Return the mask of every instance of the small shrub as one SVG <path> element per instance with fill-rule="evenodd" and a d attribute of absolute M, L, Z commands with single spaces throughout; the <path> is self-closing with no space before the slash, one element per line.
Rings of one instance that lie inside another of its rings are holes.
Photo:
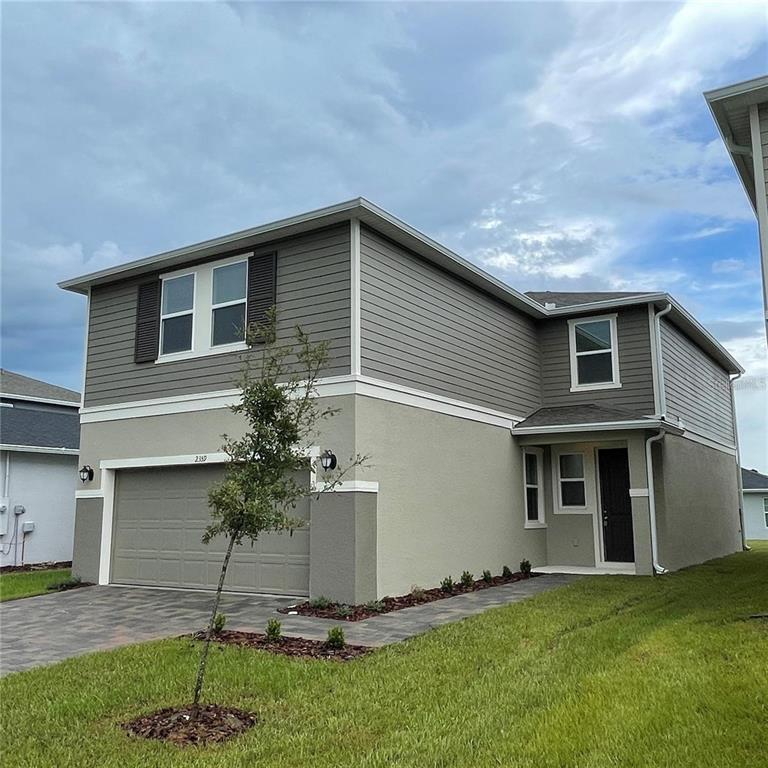
<path fill-rule="evenodd" d="M 212 631 L 214 635 L 219 635 L 223 630 L 225 626 L 226 622 L 226 616 L 221 613 L 217 613 L 214 619 L 212 626 Z"/>
<path fill-rule="evenodd" d="M 327 634 L 326 647 L 333 649 L 343 649 L 345 644 L 344 630 L 340 627 L 336 626 L 329 629 Z"/>
<path fill-rule="evenodd" d="M 80 577 L 74 577 L 52 584 L 47 587 L 47 591 L 65 591 L 79 587 L 82 583 Z"/>
<path fill-rule="evenodd" d="M 491 571 L 487 569 L 483 571 L 482 578 L 484 582 L 488 583 L 492 583 L 492 576 Z"/>
<path fill-rule="evenodd" d="M 332 607 L 332 601 L 322 595 L 309 601 L 310 607 L 314 609 L 319 609 L 323 610 Z"/>
<path fill-rule="evenodd" d="M 340 618 L 346 618 L 352 615 L 354 611 L 353 607 L 347 604 L 342 604 L 337 606 L 336 613 Z"/>
<path fill-rule="evenodd" d="M 531 574 L 532 568 L 530 561 L 524 558 L 520 563 L 520 571 L 524 579 L 530 578 Z"/>
<path fill-rule="evenodd" d="M 474 576 L 470 571 L 465 570 L 462 574 L 460 579 L 462 586 L 469 588 L 474 585 Z"/>
<path fill-rule="evenodd" d="M 412 585 L 411 590 L 411 594 L 415 600 L 423 600 L 425 596 L 425 590 L 418 585 Z"/>
<path fill-rule="evenodd" d="M 282 636 L 281 629 L 281 623 L 278 619 L 272 618 L 268 620 L 266 628 L 266 640 L 270 643 L 276 643 L 280 641 Z"/>
<path fill-rule="evenodd" d="M 377 600 L 373 600 L 365 604 L 366 610 L 371 611 L 376 613 L 380 613 L 384 610 L 385 606 L 383 601 Z"/>
<path fill-rule="evenodd" d="M 440 587 L 443 592 L 449 593 L 453 592 L 454 588 L 454 584 L 453 580 L 451 576 L 446 576 L 441 582 Z"/>
<path fill-rule="evenodd" d="M 504 565 L 502 570 L 502 574 L 501 574 L 503 578 L 508 579 L 512 578 L 513 575 L 510 569 L 507 565 Z"/>

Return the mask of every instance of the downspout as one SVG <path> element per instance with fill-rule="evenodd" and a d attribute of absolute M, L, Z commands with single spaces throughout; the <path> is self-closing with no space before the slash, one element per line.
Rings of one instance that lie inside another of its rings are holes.
<path fill-rule="evenodd" d="M 645 443 L 646 466 L 648 489 L 648 497 L 652 555 L 652 564 L 654 572 L 661 575 L 669 571 L 659 563 L 655 489 L 652 456 L 652 444 L 663 439 L 666 432 L 662 427 L 657 434 L 647 439 Z M 666 306 L 654 314 L 654 350 L 656 358 L 657 389 L 659 401 L 659 412 L 657 416 L 659 420 L 665 421 L 667 412 L 663 368 L 663 361 L 660 324 L 660 318 L 672 311 L 672 302 L 667 302 Z"/>
<path fill-rule="evenodd" d="M 742 548 L 745 551 L 750 551 L 751 548 L 747 545 L 745 526 L 743 504 L 743 489 L 741 469 L 740 453 L 738 429 L 735 404 L 734 384 L 744 373 L 739 371 L 730 381 L 730 391 L 732 419 L 736 452 L 736 462 L 738 497 L 738 507 Z"/>
<path fill-rule="evenodd" d="M 664 568 L 659 562 L 655 496 L 654 479 L 652 457 L 652 444 L 663 439 L 665 435 L 665 431 L 662 427 L 657 434 L 647 439 L 645 443 L 646 464 L 648 488 L 648 496 L 653 570 L 655 573 L 660 574 L 668 573 L 668 569 Z"/>

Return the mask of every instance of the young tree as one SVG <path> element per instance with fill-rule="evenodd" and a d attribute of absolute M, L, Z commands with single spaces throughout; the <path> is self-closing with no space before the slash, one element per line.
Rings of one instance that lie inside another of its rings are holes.
<path fill-rule="evenodd" d="M 203 536 L 203 543 L 208 543 L 216 536 L 225 535 L 228 541 L 201 653 L 194 692 L 194 705 L 198 706 L 203 688 L 213 629 L 233 548 L 245 541 L 255 542 L 261 534 L 286 531 L 290 534 L 305 521 L 290 516 L 298 501 L 307 496 L 333 491 L 351 469 L 364 463 L 367 457 L 358 455 L 351 458 L 346 468 L 338 467 L 319 487 L 309 488 L 296 481 L 296 473 L 306 468 L 308 463 L 307 450 L 320 422 L 333 416 L 338 411 L 320 405 L 316 396 L 317 379 L 328 357 L 328 342 L 313 343 L 298 325 L 291 340 L 278 343 L 276 315 L 273 309 L 268 315 L 266 323 L 248 329 L 248 343 L 261 345 L 258 368 L 247 358 L 239 381 L 240 401 L 230 409 L 245 418 L 246 430 L 242 437 L 235 438 L 224 435 L 223 449 L 229 457 L 224 479 L 211 487 L 208 496 L 212 519 Z"/>

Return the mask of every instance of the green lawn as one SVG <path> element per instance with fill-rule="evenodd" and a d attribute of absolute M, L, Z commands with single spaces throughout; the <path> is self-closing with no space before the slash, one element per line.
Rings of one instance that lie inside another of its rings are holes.
<path fill-rule="evenodd" d="M 49 586 L 66 581 L 71 577 L 70 569 L 52 569 L 38 571 L 20 572 L 0 574 L 0 601 L 4 601 L 33 596 L 47 593 Z"/>
<path fill-rule="evenodd" d="M 242 649 L 217 649 L 211 660 L 207 699 L 256 711 L 262 722 L 246 735 L 218 747 L 181 749 L 124 735 L 117 724 L 141 713 L 188 700 L 198 651 L 182 640 L 168 640 L 80 658 L 51 667 L 9 676 L 0 682 L 4 766 L 121 766 L 304 766 L 336 768 L 343 766 L 501 766 L 512 768 L 616 767 L 693 768 L 765 765 L 768 748 L 768 621 L 749 619 L 749 614 L 768 611 L 768 546 L 764 543 L 751 551 L 661 578 L 595 577 L 524 603 L 492 611 L 347 664 L 299 661 Z"/>

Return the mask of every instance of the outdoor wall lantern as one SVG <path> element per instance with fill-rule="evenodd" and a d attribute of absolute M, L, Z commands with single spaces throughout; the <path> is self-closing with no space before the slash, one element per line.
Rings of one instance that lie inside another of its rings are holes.
<path fill-rule="evenodd" d="M 321 465 L 324 470 L 327 471 L 335 469 L 337 465 L 337 458 L 334 453 L 327 448 L 320 456 Z"/>
<path fill-rule="evenodd" d="M 89 465 L 84 465 L 79 471 L 79 476 L 82 482 L 92 481 L 94 477 L 94 472 L 93 468 Z"/>

